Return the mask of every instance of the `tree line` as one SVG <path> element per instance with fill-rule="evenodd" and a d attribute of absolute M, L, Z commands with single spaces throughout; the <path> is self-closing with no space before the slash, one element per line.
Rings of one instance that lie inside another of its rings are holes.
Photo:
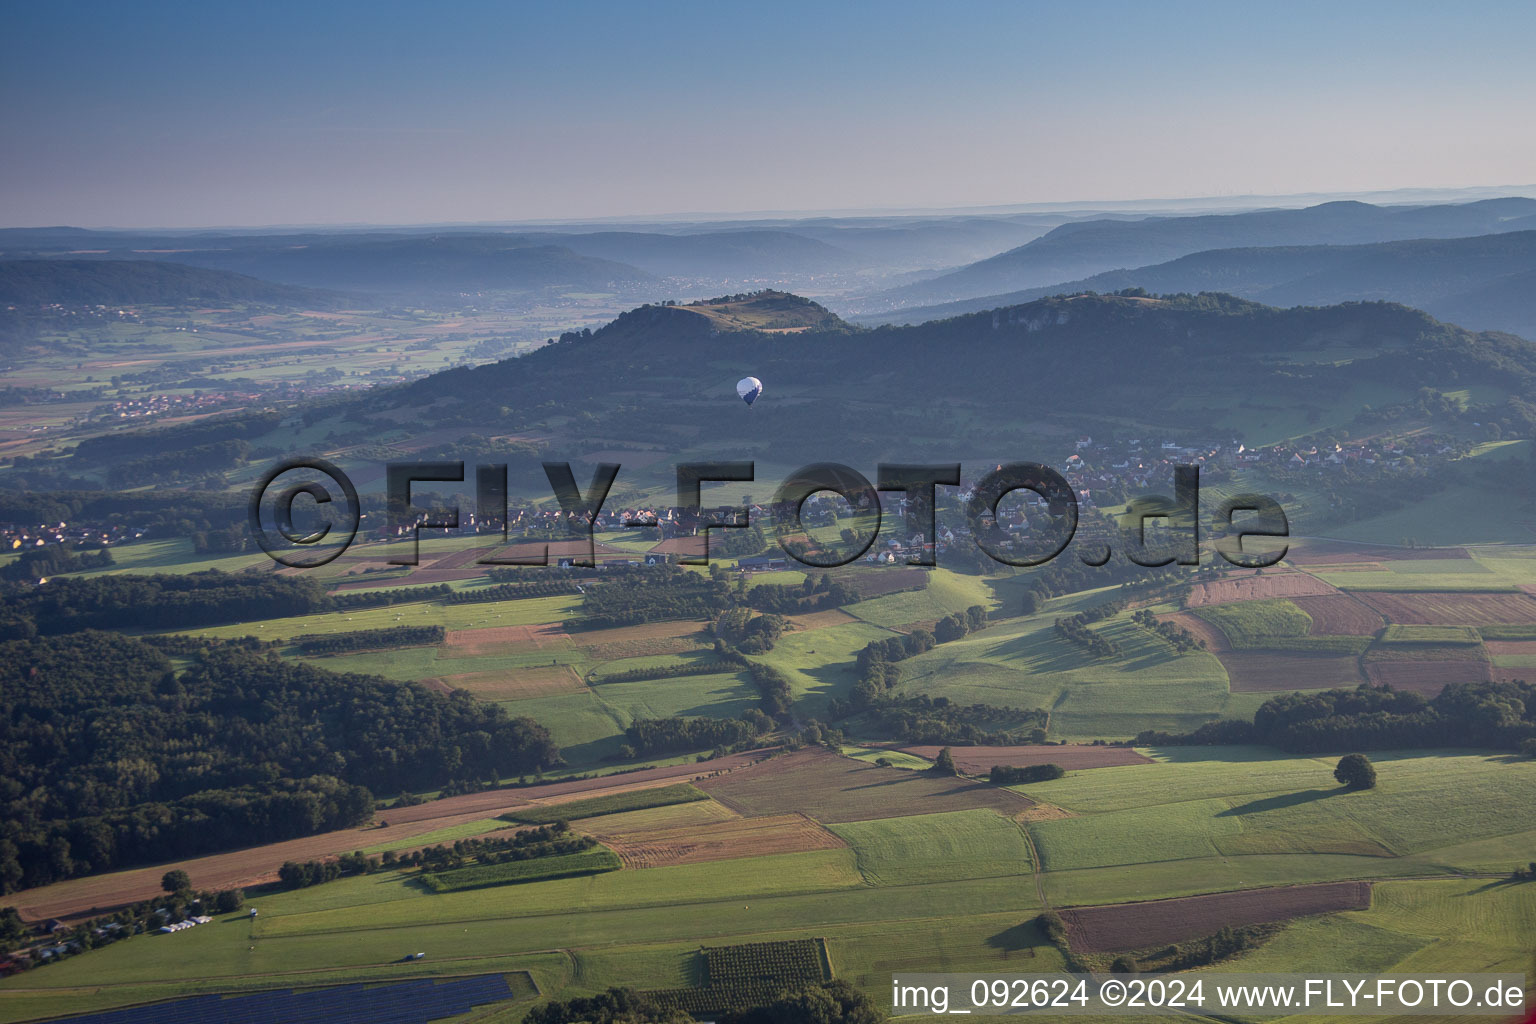
<path fill-rule="evenodd" d="M 445 636 L 444 626 L 436 625 L 402 626 L 368 630 L 351 631 L 323 634 L 304 634 L 292 637 L 290 642 L 301 654 L 329 654 L 385 648 L 431 645 L 441 642 Z"/>
<path fill-rule="evenodd" d="M 94 550 L 72 550 L 61 543 L 23 551 L 14 561 L 0 568 L 0 580 L 13 581 L 33 581 L 63 573 L 83 571 L 111 567 L 114 563 L 113 556 L 105 546 Z"/>
<path fill-rule="evenodd" d="M 1149 731 L 1137 735 L 1135 745 L 1264 744 L 1295 753 L 1458 746 L 1519 750 L 1536 738 L 1536 685 L 1517 680 L 1450 684 L 1431 700 L 1420 694 L 1364 684 L 1356 688 L 1282 694 L 1265 702 L 1255 713 L 1253 721 L 1227 720 L 1207 723 L 1188 735 Z"/>
<path fill-rule="evenodd" d="M 40 586 L 11 587 L 0 601 L 0 638 L 63 634 L 84 629 L 184 629 L 234 622 L 294 616 L 331 610 L 336 605 L 318 582 L 313 579 L 265 574 L 230 574 L 213 571 L 187 574 L 121 575 L 58 578 Z"/>
<path fill-rule="evenodd" d="M 448 604 L 485 603 L 578 593 L 578 588 L 575 583 L 569 581 L 562 583 L 550 581 L 521 584 L 506 583 L 448 592 L 443 599 Z"/>
<path fill-rule="evenodd" d="M 1049 781 L 1061 778 L 1065 773 L 1061 766 L 1051 763 L 1023 766 L 993 765 L 989 772 L 989 779 L 992 783 L 1000 785 L 1010 785 Z"/>
<path fill-rule="evenodd" d="M 898 701 L 885 701 L 871 711 L 873 727 L 881 734 L 908 744 L 938 744 L 1006 746 L 1040 743 L 1045 740 L 1049 714 L 1043 709 L 1025 709 L 983 704 L 959 705 L 946 698 L 920 694 Z"/>
<path fill-rule="evenodd" d="M 1180 654 L 1195 650 L 1203 650 L 1207 647 L 1205 641 L 1175 622 L 1159 620 L 1149 609 L 1141 609 L 1132 614 L 1133 622 L 1167 641 Z"/>
<path fill-rule="evenodd" d="M 1111 638 L 1088 628 L 1089 624 L 1111 617 L 1124 608 L 1124 601 L 1111 601 L 1096 605 L 1070 616 L 1058 617 L 1054 622 L 1054 631 L 1057 636 L 1084 648 L 1095 657 L 1105 658 L 1117 656 L 1121 651 L 1120 645 Z"/>
<path fill-rule="evenodd" d="M 773 719 L 754 707 L 737 719 L 676 716 L 658 719 L 637 719 L 625 730 L 626 742 L 617 756 L 624 760 L 708 748 L 727 748 L 753 741 L 773 728 Z"/>

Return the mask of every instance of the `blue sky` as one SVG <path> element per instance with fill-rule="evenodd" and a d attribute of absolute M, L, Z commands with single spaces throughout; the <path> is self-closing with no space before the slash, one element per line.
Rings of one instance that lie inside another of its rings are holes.
<path fill-rule="evenodd" d="M 1352 3 L 644 4 L 630 3 L 91 3 L 33 0 L 0 8 L 0 223 L 156 226 L 510 220 L 688 212 L 916 207 L 1535 183 L 1536 4 Z"/>

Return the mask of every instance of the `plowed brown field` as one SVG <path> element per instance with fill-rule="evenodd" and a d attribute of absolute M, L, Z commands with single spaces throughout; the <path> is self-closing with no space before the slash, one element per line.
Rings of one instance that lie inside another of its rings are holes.
<path fill-rule="evenodd" d="M 682 653 L 707 646 L 708 638 L 702 630 L 702 623 L 695 621 L 667 621 L 571 633 L 570 638 L 573 643 L 586 649 L 595 660 L 603 661 Z"/>
<path fill-rule="evenodd" d="M 844 847 L 842 840 L 811 819 L 798 813 L 751 818 L 739 818 L 718 823 L 647 830 L 603 837 L 603 842 L 619 854 L 626 867 L 640 868 Z"/>
<path fill-rule="evenodd" d="M 1370 908 L 1371 882 L 1342 882 L 1334 883 L 1280 887 L 1138 903 L 1077 908 L 1061 911 L 1072 950 L 1082 952 L 1116 952 L 1169 944 L 1213 934 L 1225 926 L 1235 927 L 1340 911 Z"/>
<path fill-rule="evenodd" d="M 808 749 L 774 758 L 757 765 L 698 783 L 701 789 L 743 815 L 772 815 L 800 811 L 819 821 L 831 823 L 986 807 L 1012 817 L 1032 805 L 1028 799 L 990 784 L 877 766 L 819 749 Z"/>
<path fill-rule="evenodd" d="M 484 700 L 514 700 L 585 691 L 586 685 L 573 668 L 562 665 L 545 667 L 449 674 L 423 681 L 440 689 L 464 689 Z"/>
<path fill-rule="evenodd" d="M 1387 624 L 1381 614 L 1351 594 L 1340 593 L 1331 595 L 1301 596 L 1293 599 L 1294 603 L 1312 618 L 1310 635 L 1345 635 L 1366 636 L 1373 635 Z"/>
<path fill-rule="evenodd" d="M 448 631 L 445 635 L 443 658 L 468 658 L 508 653 L 512 651 L 533 651 L 571 647 L 571 637 L 556 624 L 535 625 L 500 626 Z"/>
<path fill-rule="evenodd" d="M 1267 692 L 1304 689 L 1353 688 L 1363 682 L 1357 658 L 1351 655 L 1343 655 L 1285 651 L 1245 651 L 1221 651 L 1217 656 L 1228 673 L 1230 691 L 1235 692 Z"/>
<path fill-rule="evenodd" d="M 1457 682 L 1481 682 L 1491 679 L 1492 669 L 1487 661 L 1461 658 L 1454 660 L 1399 660 L 1366 662 L 1366 673 L 1372 683 L 1377 685 L 1390 684 L 1396 689 L 1416 692 L 1428 696 L 1438 695 L 1447 684 Z"/>
<path fill-rule="evenodd" d="M 1495 592 L 1420 591 L 1416 592 L 1359 592 L 1357 596 L 1392 622 L 1402 624 L 1447 625 L 1525 624 L 1536 623 L 1536 598 L 1521 592 L 1499 593 Z"/>

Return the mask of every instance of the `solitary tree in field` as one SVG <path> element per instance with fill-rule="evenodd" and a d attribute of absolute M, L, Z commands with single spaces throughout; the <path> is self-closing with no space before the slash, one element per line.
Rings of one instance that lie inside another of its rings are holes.
<path fill-rule="evenodd" d="M 1353 789 L 1371 789 L 1376 785 L 1376 773 L 1370 761 L 1363 754 L 1349 754 L 1340 759 L 1334 771 L 1334 776 L 1339 783 Z"/>
<path fill-rule="evenodd" d="M 170 894 L 190 890 L 191 886 L 190 878 L 186 872 L 178 869 L 166 872 L 163 876 L 161 884 L 163 889 Z"/>
<path fill-rule="evenodd" d="M 958 774 L 958 770 L 953 759 L 950 747 L 945 747 L 940 750 L 931 770 L 936 774 L 953 776 Z"/>

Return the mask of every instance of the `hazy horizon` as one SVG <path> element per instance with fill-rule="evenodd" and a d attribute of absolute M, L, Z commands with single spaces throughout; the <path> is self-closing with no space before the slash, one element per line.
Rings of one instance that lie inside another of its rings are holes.
<path fill-rule="evenodd" d="M 1272 19 L 1203 2 L 1161 12 L 1116 2 L 1069 10 L 1040 4 L 935 10 L 915 4 L 824 9 L 794 4 L 764 12 L 683 6 L 654 11 L 601 2 L 548 11 L 467 2 L 447 9 L 341 3 L 317 10 L 284 3 L 246 10 L 167 3 L 150 9 L 71 2 L 6 9 L 0 64 L 7 157 L 0 171 L 0 224 L 162 227 L 480 223 L 759 214 L 770 211 L 881 211 L 1037 204 L 1092 205 L 1130 198 L 1257 197 L 1471 187 L 1536 180 L 1536 139 L 1518 129 L 1536 96 L 1536 73 L 1522 51 L 1536 20 L 1529 5 L 1485 3 L 1478 18 L 1427 5 L 1297 6 Z"/>

